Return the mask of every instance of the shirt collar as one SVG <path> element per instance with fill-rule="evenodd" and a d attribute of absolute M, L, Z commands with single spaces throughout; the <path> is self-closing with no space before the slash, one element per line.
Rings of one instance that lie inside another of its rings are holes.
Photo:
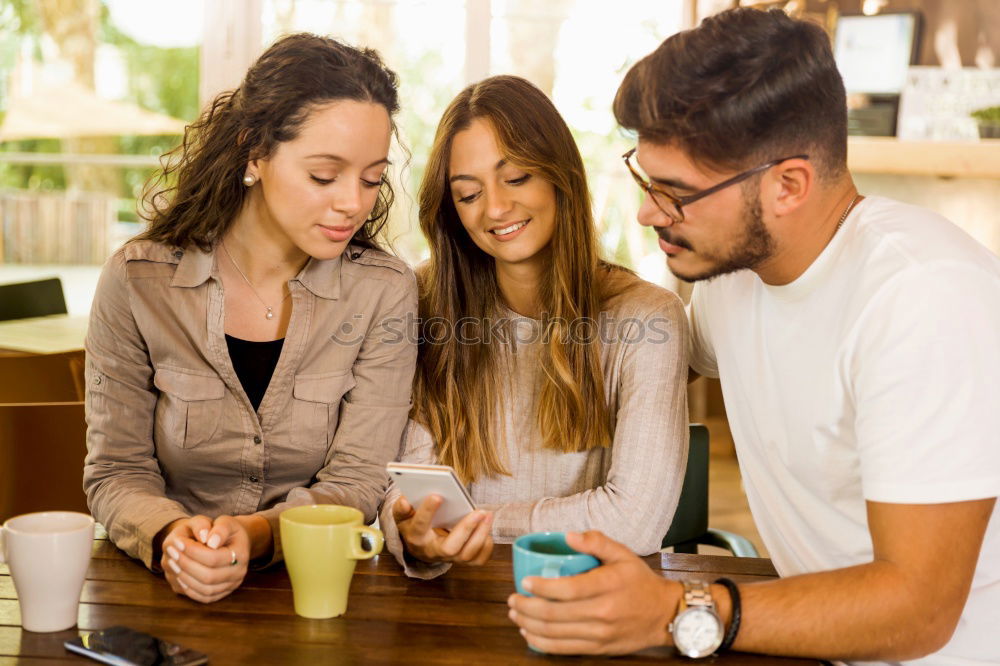
<path fill-rule="evenodd" d="M 179 259 L 178 264 L 171 283 L 171 287 L 196 287 L 202 284 L 211 277 L 214 264 L 214 250 L 206 253 L 196 246 L 191 246 L 184 250 L 176 250 L 173 256 Z"/>
<path fill-rule="evenodd" d="M 311 257 L 295 279 L 307 289 L 318 297 L 331 300 L 338 300 L 340 295 L 342 259 L 343 254 L 333 259 L 321 260 Z"/>
<path fill-rule="evenodd" d="M 320 260 L 310 257 L 306 264 L 294 279 L 298 281 L 307 289 L 318 297 L 331 300 L 339 300 L 341 277 L 342 255 L 330 260 Z M 191 246 L 185 250 L 176 250 L 173 255 L 178 258 L 178 265 L 171 282 L 172 287 L 198 287 L 212 277 L 215 263 L 215 246 L 212 251 L 206 253 L 195 246 Z"/>
<path fill-rule="evenodd" d="M 826 246 L 812 263 L 800 276 L 790 283 L 783 285 L 770 285 L 760 282 L 771 296 L 783 301 L 794 301 L 810 296 L 835 271 L 840 257 L 855 236 L 859 215 L 863 211 L 867 209 L 867 197 L 855 205 Z"/>

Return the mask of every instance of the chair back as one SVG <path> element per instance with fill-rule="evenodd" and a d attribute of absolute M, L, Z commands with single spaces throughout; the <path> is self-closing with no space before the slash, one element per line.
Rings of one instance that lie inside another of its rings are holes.
<path fill-rule="evenodd" d="M 46 404 L 12 404 L 0 405 L 0 522 L 18 514 L 49 510 L 68 510 L 89 513 L 82 485 L 84 460 L 86 455 L 86 425 L 83 401 Z"/>
<path fill-rule="evenodd" d="M 0 403 L 42 403 L 83 401 L 84 397 L 84 351 L 74 351 L 63 353 L 38 355 L 0 356 Z"/>
<path fill-rule="evenodd" d="M 697 540 L 708 532 L 708 508 L 709 432 L 707 426 L 700 424 L 692 424 L 689 429 L 690 441 L 685 476 L 678 505 L 669 530 L 662 541 L 663 548 Z"/>
<path fill-rule="evenodd" d="M 67 314 L 67 309 L 60 278 L 51 278 L 37 281 L 0 285 L 0 321 L 58 314 Z"/>

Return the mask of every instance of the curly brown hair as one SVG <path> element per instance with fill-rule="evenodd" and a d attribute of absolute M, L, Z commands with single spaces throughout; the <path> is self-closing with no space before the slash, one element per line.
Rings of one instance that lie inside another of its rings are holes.
<path fill-rule="evenodd" d="M 251 66 L 239 88 L 219 94 L 196 121 L 186 128 L 182 143 L 162 157 L 162 170 L 147 183 L 139 213 L 150 225 L 139 237 L 178 247 L 194 245 L 206 251 L 226 232 L 243 206 L 250 190 L 241 183 L 248 161 L 270 157 L 280 143 L 294 140 L 310 112 L 317 106 L 339 100 L 370 102 L 383 106 L 392 118 L 398 109 L 398 76 L 386 67 L 375 50 L 354 48 L 332 39 L 301 32 L 279 39 Z M 376 249 L 394 197 L 388 178 L 383 177 L 375 205 L 367 220 L 351 242 Z"/>

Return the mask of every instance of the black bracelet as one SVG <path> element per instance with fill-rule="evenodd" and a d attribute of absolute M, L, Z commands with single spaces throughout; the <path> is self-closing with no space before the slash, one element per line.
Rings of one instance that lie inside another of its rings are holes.
<path fill-rule="evenodd" d="M 727 588 L 731 598 L 731 622 L 722 642 L 718 649 L 720 652 L 731 648 L 737 636 L 740 627 L 741 619 L 741 603 L 740 594 L 737 585 L 731 580 L 727 578 L 719 578 L 714 582 Z"/>

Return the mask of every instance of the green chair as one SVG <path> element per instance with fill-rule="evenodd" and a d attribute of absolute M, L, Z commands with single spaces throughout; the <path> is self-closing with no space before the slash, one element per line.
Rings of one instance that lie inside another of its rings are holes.
<path fill-rule="evenodd" d="M 727 531 L 708 527 L 709 477 L 709 432 L 706 426 L 694 423 L 690 427 L 690 444 L 685 476 L 676 512 L 672 523 L 662 542 L 662 548 L 673 547 L 676 553 L 697 553 L 698 545 L 711 545 L 728 550 L 738 557 L 761 557 L 751 542 L 744 537 Z"/>

